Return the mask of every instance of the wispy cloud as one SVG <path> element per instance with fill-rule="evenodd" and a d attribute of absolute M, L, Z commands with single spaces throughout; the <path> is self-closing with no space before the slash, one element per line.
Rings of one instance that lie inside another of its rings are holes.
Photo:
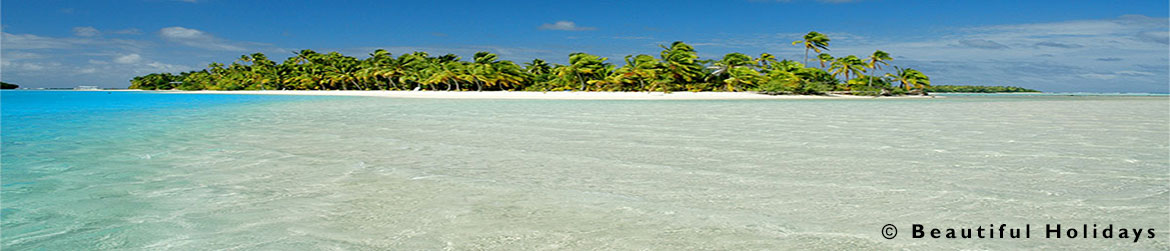
<path fill-rule="evenodd" d="M 135 53 L 131 53 L 131 54 L 122 55 L 115 57 L 114 57 L 113 61 L 117 63 L 124 64 L 130 64 L 137 63 L 141 61 L 142 61 L 142 57 L 140 55 Z"/>
<path fill-rule="evenodd" d="M 159 29 L 159 34 L 162 39 L 172 42 L 192 47 L 214 50 L 233 51 L 247 51 L 243 47 L 231 44 L 227 41 L 219 38 L 200 30 L 176 26 Z"/>
<path fill-rule="evenodd" d="M 138 29 L 134 28 L 129 28 L 127 29 L 111 31 L 110 33 L 116 34 L 133 35 L 138 35 L 143 33 Z"/>
<path fill-rule="evenodd" d="M 574 22 L 561 20 L 563 21 L 556 21 L 558 22 L 542 24 L 538 29 L 545 30 L 551 30 L 574 31 L 581 31 L 596 30 L 596 27 L 587 27 L 579 26 Z"/>
<path fill-rule="evenodd" d="M 1044 47 L 1065 48 L 1079 48 L 1084 47 L 1083 45 L 1075 44 L 1069 44 L 1050 41 L 1043 41 L 1045 42 L 1040 42 L 1035 44 L 1035 46 L 1040 47 Z"/>
<path fill-rule="evenodd" d="M 835 56 L 852 55 L 868 55 L 878 48 L 895 55 L 892 64 L 919 69 L 931 75 L 933 82 L 940 84 L 1009 84 L 1035 88 L 1047 91 L 1118 91 L 1168 92 L 1170 87 L 1165 84 L 1170 82 L 1170 49 L 1167 45 L 1169 19 L 1134 15 L 1129 15 L 1111 19 L 950 28 L 947 33 L 921 35 L 911 39 L 905 38 L 864 37 L 851 34 L 828 33 L 832 40 L 829 53 Z M 751 36 L 723 36 L 713 39 L 693 41 L 703 57 L 719 57 L 723 53 L 735 51 L 749 53 L 759 50 L 790 59 L 803 60 L 803 49 L 783 42 L 798 39 L 802 33 L 782 33 Z"/>
<path fill-rule="evenodd" d="M 30 87 L 65 87 L 79 85 L 97 85 L 107 87 L 125 87 L 128 79 L 133 76 L 151 72 L 173 72 L 194 69 L 192 67 L 149 59 L 143 54 L 157 44 L 148 41 L 108 38 L 101 36 L 101 32 L 91 27 L 77 27 L 72 30 L 75 36 L 69 37 L 54 37 L 25 34 L 0 33 L 3 45 L 0 49 L 4 56 L 0 58 L 0 77 L 7 82 L 14 82 Z"/>
<path fill-rule="evenodd" d="M 1005 49 L 1009 48 L 1008 46 L 998 43 L 994 41 L 983 39 L 965 39 L 963 40 L 959 40 L 958 43 L 964 46 L 975 48 L 988 49 Z"/>
<path fill-rule="evenodd" d="M 100 34 L 99 30 L 93 27 L 87 27 L 76 27 L 72 28 L 74 35 L 82 37 L 89 37 L 96 36 Z"/>

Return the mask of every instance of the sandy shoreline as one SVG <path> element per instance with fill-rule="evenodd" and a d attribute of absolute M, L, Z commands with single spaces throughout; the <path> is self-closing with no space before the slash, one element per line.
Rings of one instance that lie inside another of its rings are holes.
<path fill-rule="evenodd" d="M 560 92 L 490 91 L 480 92 L 466 91 L 458 92 L 436 91 L 305 91 L 301 90 L 283 91 L 270 90 L 272 91 L 158 91 L 162 93 L 189 94 L 238 94 L 261 95 L 297 95 L 320 96 L 355 96 L 403 98 L 460 99 L 539 99 L 562 100 L 758 100 L 781 99 L 901 99 L 936 98 L 936 96 L 914 96 L 880 97 L 837 95 L 766 95 L 747 92 L 678 92 L 668 93 L 654 92 L 650 93 L 642 92 Z"/>

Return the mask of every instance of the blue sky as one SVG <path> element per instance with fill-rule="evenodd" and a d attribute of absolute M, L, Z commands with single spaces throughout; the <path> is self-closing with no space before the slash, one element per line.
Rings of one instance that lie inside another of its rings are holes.
<path fill-rule="evenodd" d="M 455 53 L 467 58 L 476 51 L 491 51 L 508 60 L 525 61 L 535 57 L 563 63 L 570 52 L 586 52 L 608 57 L 619 65 L 627 54 L 658 54 L 658 45 L 680 40 L 694 45 L 703 58 L 717 58 L 732 51 L 754 55 L 764 52 L 799 61 L 804 50 L 789 43 L 812 29 L 831 36 L 831 55 L 868 55 L 878 48 L 894 55 L 894 65 L 919 69 L 930 75 L 935 84 L 1015 85 L 1051 91 L 1130 92 L 1169 92 L 1170 49 L 1167 1 L 897 1 L 893 0 L 685 1 L 583 1 L 567 3 L 548 1 L 507 1 L 500 3 L 473 1 L 251 1 L 205 0 L 41 1 L 15 0 L 0 2 L 0 79 L 27 87 L 70 87 L 78 85 L 125 87 L 132 76 L 153 72 L 199 70 L 212 61 L 230 63 L 243 53 L 262 52 L 279 61 L 291 55 L 291 51 L 305 48 L 363 57 L 376 47 L 398 54 L 419 50 L 433 54 Z"/>

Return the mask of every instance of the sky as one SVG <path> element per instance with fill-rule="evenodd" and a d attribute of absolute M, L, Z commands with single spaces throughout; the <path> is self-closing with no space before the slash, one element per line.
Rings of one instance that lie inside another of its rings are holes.
<path fill-rule="evenodd" d="M 276 61 L 292 56 L 292 51 L 309 48 L 319 52 L 336 51 L 361 58 L 382 47 L 395 55 L 424 50 L 432 55 L 454 53 L 468 60 L 477 50 L 498 53 L 502 59 L 523 62 L 538 58 L 562 64 L 573 51 L 602 55 L 619 66 L 629 54 L 659 55 L 659 45 L 681 40 L 695 47 L 703 59 L 719 59 L 726 53 L 739 52 L 754 56 L 767 52 L 784 59 L 803 61 L 804 49 L 790 44 L 809 31 L 823 32 L 831 38 L 829 54 L 866 56 L 880 49 L 893 55 L 892 65 L 917 69 L 931 76 L 933 84 L 986 85 L 1012 85 L 1054 92 L 1170 92 L 1170 7 L 1167 1 L 991 0 L 967 1 L 829 0 L 623 1 L 342 1 L 142 0 L 100 1 L 9 0 L 0 2 L 0 80 L 26 87 L 74 87 L 82 84 L 124 89 L 133 76 L 156 72 L 178 72 L 202 69 L 212 62 L 231 63 L 244 54 L 263 52 Z"/>

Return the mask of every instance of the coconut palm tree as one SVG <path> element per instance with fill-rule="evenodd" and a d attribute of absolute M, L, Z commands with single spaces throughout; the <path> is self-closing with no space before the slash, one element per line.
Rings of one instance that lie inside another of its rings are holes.
<path fill-rule="evenodd" d="M 585 53 L 574 53 L 569 55 L 569 63 L 568 68 L 571 74 L 580 85 L 580 90 L 585 92 L 588 80 L 598 79 L 604 77 L 603 73 L 605 68 L 608 64 L 604 62 L 607 58 L 597 56 Z"/>
<path fill-rule="evenodd" d="M 767 53 L 762 53 L 759 57 L 755 59 L 756 65 L 762 70 L 766 70 L 771 69 L 772 65 L 778 63 L 776 57 L 771 54 Z"/>
<path fill-rule="evenodd" d="M 439 84 L 443 84 L 447 86 L 447 91 L 451 91 L 452 87 L 456 87 L 460 78 L 460 72 L 462 65 L 457 61 L 447 61 L 449 62 L 437 63 L 435 64 L 429 69 L 434 72 L 424 82 L 431 86 L 433 88 Z"/>
<path fill-rule="evenodd" d="M 821 53 L 821 49 L 828 51 L 830 39 L 825 35 L 815 31 L 811 31 L 805 35 L 802 40 L 797 40 L 792 42 L 793 45 L 802 45 L 805 49 L 805 58 L 804 62 L 807 66 L 809 50 L 812 50 L 818 53 Z"/>
<path fill-rule="evenodd" d="M 870 77 L 876 77 L 876 71 L 881 69 L 881 65 L 888 65 L 887 61 L 894 59 L 889 54 L 881 50 L 877 50 L 867 58 L 868 62 L 867 67 L 874 70 L 874 76 Z M 872 87 L 872 82 L 873 78 L 869 78 L 869 83 L 868 81 L 867 86 Z"/>
<path fill-rule="evenodd" d="M 146 89 L 218 90 L 267 89 L 368 90 L 430 89 L 464 90 L 461 86 L 475 84 L 477 90 L 541 90 L 669 91 L 676 90 L 708 91 L 712 90 L 729 91 L 760 90 L 775 93 L 823 93 L 836 87 L 849 88 L 881 87 L 885 90 L 889 83 L 879 74 L 892 58 L 888 53 L 878 50 L 864 59 L 853 56 L 835 58 L 822 50 L 828 50 L 829 39 L 824 34 L 809 32 L 802 40 L 794 42 L 806 48 L 805 63 L 811 51 L 816 51 L 821 68 L 809 67 L 797 61 L 779 59 L 766 52 L 755 58 L 739 53 L 730 53 L 718 60 L 701 60 L 693 47 L 680 41 L 663 46 L 659 56 L 631 55 L 625 57 L 625 65 L 618 67 L 606 62 L 607 58 L 583 53 L 570 53 L 568 65 L 559 65 L 536 59 L 521 66 L 489 52 L 478 52 L 471 61 L 461 61 L 457 55 L 449 54 L 433 57 L 425 52 L 415 52 L 394 57 L 383 49 L 374 50 L 367 58 L 359 59 L 334 52 L 322 54 L 309 49 L 297 51 L 280 63 L 274 62 L 261 53 L 242 55 L 229 65 L 211 63 L 205 70 L 179 73 L 153 73 L 131 79 L 131 87 Z M 929 78 L 917 70 L 896 68 L 896 73 L 886 75 L 906 89 L 921 89 L 929 84 Z M 842 77 L 847 85 L 838 85 Z"/>
<path fill-rule="evenodd" d="M 847 82 L 852 74 L 858 76 L 862 75 L 865 70 L 866 63 L 859 58 L 853 55 L 835 59 L 831 65 L 830 70 L 834 77 L 842 74 Z"/>
<path fill-rule="evenodd" d="M 502 90 L 509 90 L 506 88 L 513 88 L 520 87 L 525 81 L 525 75 L 524 70 L 518 65 L 511 61 L 503 60 L 505 61 L 498 61 L 494 63 L 492 69 L 494 71 L 489 82 L 496 87 L 498 87 Z"/>
<path fill-rule="evenodd" d="M 492 75 L 495 73 L 494 67 L 498 60 L 498 56 L 492 53 L 480 51 L 476 53 L 473 58 L 473 62 L 469 65 L 467 69 L 469 73 L 468 78 L 477 85 L 477 91 L 482 91 L 482 87 L 486 84 L 490 86 L 494 86 L 495 82 L 488 83 L 486 82 L 493 81 L 497 77 Z"/>
<path fill-rule="evenodd" d="M 540 59 L 534 59 L 530 62 L 525 64 L 525 71 L 530 74 L 539 75 L 548 74 L 551 72 L 551 68 L 549 64 L 545 61 Z"/>
<path fill-rule="evenodd" d="M 737 91 L 740 85 L 753 83 L 754 79 L 750 79 L 747 75 L 748 71 L 741 70 L 738 68 L 745 68 L 750 70 L 758 77 L 760 74 L 749 67 L 753 65 L 753 61 L 749 56 L 739 53 L 728 53 L 721 60 L 714 62 L 710 68 L 714 71 L 708 77 L 708 81 L 717 80 L 724 83 L 727 91 Z"/>
<path fill-rule="evenodd" d="M 647 81 L 654 81 L 660 75 L 661 65 L 653 56 L 642 54 L 635 56 L 631 55 L 625 56 L 626 65 L 617 71 L 622 75 L 622 78 L 638 82 L 637 91 L 641 91 L 646 90 Z"/>
<path fill-rule="evenodd" d="M 721 60 L 714 62 L 712 66 L 708 68 L 715 70 L 710 74 L 713 76 L 720 76 L 734 68 L 741 67 L 747 67 L 751 65 L 753 61 L 749 56 L 739 53 L 729 53 L 724 56 Z"/>
<path fill-rule="evenodd" d="M 693 47 L 680 41 L 675 41 L 668 47 L 663 45 L 659 45 L 663 50 L 661 53 L 660 58 L 665 76 L 670 81 L 662 82 L 656 82 L 655 84 L 670 84 L 681 85 L 700 80 L 703 74 L 702 67 L 698 62 L 698 55 Z M 660 86 L 670 88 L 670 85 Z"/>
<path fill-rule="evenodd" d="M 901 87 L 907 90 L 916 89 L 923 89 L 930 86 L 930 81 L 928 76 L 917 70 L 910 68 L 901 68 L 895 66 L 896 74 L 887 74 L 885 75 L 892 78 L 899 83 Z"/>
<path fill-rule="evenodd" d="M 822 53 L 818 54 L 817 58 L 819 61 L 822 69 L 826 68 L 826 63 L 834 61 L 834 57 L 827 53 Z"/>
<path fill-rule="evenodd" d="M 748 67 L 733 67 L 727 72 L 728 77 L 722 81 L 727 91 L 734 92 L 748 89 L 762 84 L 765 80 L 764 76 L 755 70 Z"/>

